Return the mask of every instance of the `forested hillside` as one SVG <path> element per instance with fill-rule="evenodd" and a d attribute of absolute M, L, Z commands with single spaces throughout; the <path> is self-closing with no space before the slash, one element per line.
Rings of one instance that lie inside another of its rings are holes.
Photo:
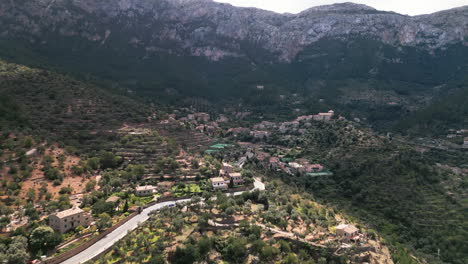
<path fill-rule="evenodd" d="M 36 134 L 45 133 L 52 133 L 59 136 L 65 135 L 69 137 L 74 134 L 95 131 L 105 128 L 110 128 L 120 125 L 126 121 L 142 122 L 150 115 L 150 108 L 132 99 L 121 91 L 104 89 L 92 84 L 79 81 L 68 76 L 45 70 L 36 69 L 16 64 L 0 61 L 0 99 L 2 103 L 0 107 L 0 124 L 3 129 L 26 129 L 32 131 Z"/>
<path fill-rule="evenodd" d="M 458 91 L 450 95 L 439 98 L 432 104 L 417 111 L 402 119 L 396 124 L 395 128 L 398 132 L 429 136 L 430 135 L 446 135 L 450 129 L 464 129 L 468 127 L 468 87 L 465 82 L 464 84 L 458 84 Z"/>
<path fill-rule="evenodd" d="M 334 172 L 334 176 L 326 177 L 297 177 L 285 176 L 283 180 L 302 186 L 307 190 L 331 204 L 335 204 L 349 213 L 370 224 L 383 235 L 394 245 L 402 243 L 423 254 L 424 258 L 436 263 L 440 260 L 434 257 L 440 249 L 440 259 L 449 263 L 466 263 L 468 248 L 466 237 L 467 201 L 466 176 L 460 175 L 436 165 L 439 162 L 446 165 L 447 160 L 440 159 L 440 154 L 432 151 L 422 153 L 411 147 L 375 136 L 369 131 L 354 127 L 346 122 L 339 122 L 332 124 L 320 124 L 299 140 L 296 146 L 302 147 L 300 152 L 296 153 L 297 157 L 303 157 L 325 163 Z M 462 166 L 468 157 L 466 152 L 452 153 L 451 167 Z"/>

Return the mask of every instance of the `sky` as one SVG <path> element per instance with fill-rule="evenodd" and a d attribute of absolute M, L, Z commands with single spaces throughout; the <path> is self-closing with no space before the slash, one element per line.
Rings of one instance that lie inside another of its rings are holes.
<path fill-rule="evenodd" d="M 335 0 L 214 0 L 217 2 L 229 3 L 236 6 L 253 7 L 274 11 L 280 13 L 297 13 L 314 6 L 345 2 L 351 2 L 363 4 L 373 7 L 379 10 L 388 11 L 393 11 L 401 14 L 410 15 L 417 15 L 433 13 L 439 11 L 461 6 L 468 5 L 468 0 L 349 0 L 345 1 Z"/>

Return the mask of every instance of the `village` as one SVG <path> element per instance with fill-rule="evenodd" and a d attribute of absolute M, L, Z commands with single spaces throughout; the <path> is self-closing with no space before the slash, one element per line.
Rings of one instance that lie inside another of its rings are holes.
<path fill-rule="evenodd" d="M 334 174 L 323 165 L 305 158 L 297 158 L 293 153 L 297 150 L 277 145 L 270 139 L 279 136 L 287 138 L 294 134 L 303 134 L 316 122 L 332 122 L 336 117 L 333 110 L 323 113 L 298 117 L 292 121 L 278 123 L 263 121 L 251 127 L 221 128 L 220 124 L 229 120 L 227 116 L 222 116 L 213 122 L 207 113 L 195 113 L 179 118 L 174 114 L 168 115 L 168 119 L 154 122 L 149 126 L 138 126 L 126 125 L 114 132 L 119 138 L 111 151 L 107 153 L 112 164 L 106 169 L 92 170 L 92 175 L 87 177 L 76 175 L 79 167 L 94 161 L 90 158 L 85 162 L 76 157 L 68 158 L 65 166 L 59 166 L 57 153 L 65 153 L 56 146 L 51 150 L 31 151 L 29 156 L 44 159 L 41 153 L 52 155 L 53 164 L 59 169 L 64 168 L 75 182 L 72 187 L 68 176 L 54 191 L 46 190 L 53 195 L 68 200 L 69 209 L 50 211 L 43 210 L 41 206 L 36 205 L 34 210 L 39 214 L 39 219 L 64 237 L 61 243 L 40 259 L 46 263 L 55 263 L 54 260 L 88 244 L 98 238 L 102 232 L 112 231 L 113 227 L 128 221 L 144 209 L 162 203 L 179 201 L 196 197 L 213 197 L 220 193 L 237 194 L 254 190 L 255 177 L 259 178 L 258 173 L 281 173 L 297 177 L 328 177 Z M 332 235 L 310 236 L 296 239 L 303 242 L 323 246 L 332 241 L 339 241 L 338 249 L 347 249 L 353 242 L 366 248 L 367 235 L 353 225 L 340 220 L 333 229 Z M 12 220 L 3 228 L 7 232 L 13 232 L 27 223 L 30 216 L 23 213 L 24 207 L 20 205 L 15 212 L 5 216 Z M 44 186 L 45 179 L 41 178 L 39 172 L 30 190 Z M 42 165 L 38 161 L 36 169 L 40 171 Z M 292 233 L 287 233 L 286 237 L 297 237 Z M 215 142 L 214 137 L 221 139 L 223 143 Z"/>

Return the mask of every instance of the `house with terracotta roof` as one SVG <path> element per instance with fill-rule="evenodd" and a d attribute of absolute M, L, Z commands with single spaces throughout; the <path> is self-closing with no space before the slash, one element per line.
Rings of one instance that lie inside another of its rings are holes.
<path fill-rule="evenodd" d="M 274 169 L 274 170 L 278 169 L 278 166 L 280 162 L 280 159 L 277 157 L 270 157 L 269 161 L 269 165 L 270 169 Z"/>
<path fill-rule="evenodd" d="M 89 225 L 92 219 L 90 214 L 77 207 L 72 208 L 58 212 L 49 216 L 49 224 L 52 228 L 58 232 L 62 233 L 66 233 L 66 232 L 74 229 L 79 226 L 85 227 Z"/>
<path fill-rule="evenodd" d="M 211 178 L 212 187 L 216 190 L 224 190 L 228 189 L 228 184 L 224 178 L 222 177 L 214 177 L 216 178 Z"/>
<path fill-rule="evenodd" d="M 289 162 L 288 165 L 291 170 L 292 173 L 298 173 L 296 172 L 302 173 L 304 170 L 304 166 L 296 162 Z"/>
<path fill-rule="evenodd" d="M 196 120 L 201 121 L 208 122 L 210 119 L 210 115 L 206 113 L 195 113 L 194 116 Z"/>
<path fill-rule="evenodd" d="M 266 131 L 254 130 L 256 131 L 252 131 L 251 130 L 250 135 L 253 137 L 257 139 L 265 139 L 269 137 L 270 133 L 271 132 Z"/>
<path fill-rule="evenodd" d="M 306 173 L 319 172 L 320 172 L 324 170 L 324 167 L 320 164 L 307 164 L 305 165 L 304 166 L 304 170 Z"/>
<path fill-rule="evenodd" d="M 234 171 L 234 169 L 232 165 L 226 162 L 223 162 L 222 165 L 222 170 L 226 173 L 230 173 Z"/>
<path fill-rule="evenodd" d="M 268 121 L 262 121 L 262 122 L 253 126 L 253 129 L 258 130 L 262 130 L 275 128 L 277 126 L 276 123 Z"/>
<path fill-rule="evenodd" d="M 335 111 L 331 110 L 326 113 L 319 113 L 316 115 L 314 115 L 313 119 L 319 121 L 327 121 L 332 120 L 330 119 L 334 116 L 334 112 Z"/>
<path fill-rule="evenodd" d="M 237 127 L 239 128 L 231 128 L 226 132 L 229 134 L 238 137 L 236 136 L 243 135 L 248 135 L 250 133 L 250 129 L 241 127 Z"/>
<path fill-rule="evenodd" d="M 359 239 L 359 229 L 354 226 L 355 225 L 345 224 L 341 224 L 336 227 L 336 235 L 345 240 L 346 241 L 351 241 L 351 240 L 355 241 Z"/>
<path fill-rule="evenodd" d="M 242 177 L 241 173 L 237 173 L 233 172 L 234 173 L 229 173 L 229 181 L 232 182 L 234 186 L 242 185 L 244 182 L 243 178 Z"/>
<path fill-rule="evenodd" d="M 154 194 L 156 192 L 157 188 L 158 187 L 150 185 L 146 185 L 144 186 L 137 186 L 135 190 L 135 195 L 138 196 L 142 197 L 143 196 L 150 196 Z"/>
<path fill-rule="evenodd" d="M 119 202 L 120 198 L 120 197 L 113 195 L 115 196 L 111 196 L 107 199 L 106 200 L 105 202 L 116 204 Z"/>

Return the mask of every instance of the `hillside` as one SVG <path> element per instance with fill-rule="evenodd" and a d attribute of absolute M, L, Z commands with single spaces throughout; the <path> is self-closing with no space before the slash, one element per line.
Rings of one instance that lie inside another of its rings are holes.
<path fill-rule="evenodd" d="M 340 264 L 344 263 L 421 264 L 468 264 L 468 149 L 468 69 L 468 6 L 421 16 L 408 16 L 351 3 L 316 7 L 297 14 L 279 14 L 253 8 L 239 8 L 209 0 L 0 0 L 0 261 L 7 264 L 46 263 L 78 262 L 107 263 L 273 263 Z"/>
<path fill-rule="evenodd" d="M 467 57 L 466 34 L 467 8 L 463 7 L 423 16 L 412 17 L 376 10 L 366 6 L 347 3 L 314 8 L 295 15 L 287 15 L 249 8 L 239 8 L 207 0 L 174 1 L 132 0 L 108 1 L 40 1 L 26 0 L 20 5 L 11 0 L 0 3 L 0 10 L 5 16 L 0 17 L 0 24 L 5 30 L 0 36 L 0 57 L 23 64 L 44 67 L 54 67 L 81 77 L 90 74 L 122 85 L 141 95 L 158 98 L 158 100 L 186 106 L 181 99 L 189 97 L 203 98 L 220 107 L 227 103 L 237 104 L 243 102 L 259 111 L 259 103 L 268 92 L 268 101 L 262 104 L 271 106 L 282 95 L 289 101 L 293 93 L 304 99 L 297 105 L 303 112 L 323 98 L 325 104 L 384 130 L 395 124 L 403 116 L 430 105 L 433 101 L 450 94 L 452 89 L 446 83 L 455 82 L 465 84 Z M 265 87 L 263 94 L 255 90 L 258 85 Z"/>
<path fill-rule="evenodd" d="M 460 84 L 458 90 L 451 94 L 438 99 L 432 104 L 426 107 L 424 107 L 399 121 L 395 126 L 396 130 L 404 133 L 424 135 L 430 135 L 445 136 L 452 130 L 465 129 L 468 125 L 468 89 L 465 84 Z"/>
<path fill-rule="evenodd" d="M 18 130 L 28 131 L 32 134 L 46 136 L 54 141 L 53 136 L 70 140 L 88 140 L 91 133 L 101 132 L 106 129 L 118 128 L 125 122 L 141 122 L 151 115 L 150 108 L 140 103 L 121 92 L 101 88 L 95 85 L 76 80 L 66 75 L 59 74 L 49 71 L 31 68 L 21 65 L 0 61 L 0 97 L 3 103 L 0 109 L 0 125 L 5 132 L 9 130 L 13 131 Z"/>
<path fill-rule="evenodd" d="M 440 250 L 441 260 L 451 263 L 466 263 L 467 244 L 464 238 L 466 234 L 466 196 L 466 174 L 463 170 L 468 153 L 461 151 L 447 154 L 411 146 L 377 136 L 371 131 L 344 121 L 336 121 L 331 123 L 317 123 L 307 133 L 292 140 L 276 139 L 285 146 L 293 149 L 288 156 L 296 158 L 304 158 L 326 165 L 335 175 L 327 177 L 310 177 L 306 176 L 294 177 L 284 174 L 280 177 L 286 182 L 302 187 L 329 204 L 338 205 L 339 208 L 369 224 L 385 237 L 389 243 L 397 247 L 398 243 L 405 244 L 429 261 L 437 263 L 436 253 Z M 451 155 L 452 160 L 445 159 Z"/>
<path fill-rule="evenodd" d="M 341 247 L 339 239 L 334 233 L 336 224 L 348 221 L 348 217 L 314 202 L 311 196 L 285 185 L 280 181 L 270 181 L 268 191 L 247 193 L 234 197 L 218 193 L 212 201 L 200 203 L 200 197 L 196 197 L 186 204 L 173 208 L 166 208 L 157 213 L 137 229 L 117 244 L 106 254 L 97 258 L 92 263 L 126 262 L 143 263 L 162 263 L 181 264 L 205 262 L 212 263 L 328 263 L 360 263 L 364 261 L 372 263 L 393 264 L 387 247 L 376 234 L 362 226 L 362 232 L 368 232 L 369 236 L 361 245 L 353 248 Z"/>

